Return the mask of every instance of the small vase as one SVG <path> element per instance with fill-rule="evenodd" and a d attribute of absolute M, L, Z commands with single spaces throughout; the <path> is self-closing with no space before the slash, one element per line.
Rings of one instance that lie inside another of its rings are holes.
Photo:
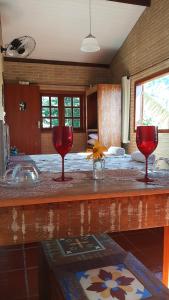
<path fill-rule="evenodd" d="M 101 159 L 94 159 L 93 162 L 93 179 L 102 180 L 104 179 L 104 175 L 105 161 L 102 157 Z"/>

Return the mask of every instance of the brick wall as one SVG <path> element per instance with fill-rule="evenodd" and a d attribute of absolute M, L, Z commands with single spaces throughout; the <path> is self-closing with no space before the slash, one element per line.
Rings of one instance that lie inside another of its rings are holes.
<path fill-rule="evenodd" d="M 131 119 L 130 127 L 131 141 L 128 148 L 129 152 L 131 152 L 136 149 L 134 127 L 134 85 L 136 80 L 143 78 L 157 72 L 158 71 L 163 70 L 169 67 L 169 0 L 151 0 L 151 7 L 146 9 L 128 36 L 126 40 L 112 61 L 111 67 L 113 79 L 113 82 L 120 82 L 121 76 L 128 72 L 131 76 L 131 109 L 130 113 Z M 169 139 L 169 134 L 165 134 L 159 133 L 159 144 L 157 151 L 159 155 L 168 155 Z"/>
<path fill-rule="evenodd" d="M 106 68 L 80 66 L 58 65 L 46 64 L 32 63 L 14 62 L 4 61 L 4 79 L 8 81 L 13 81 L 26 80 L 35 83 L 49 85 L 57 85 L 64 86 L 62 85 L 81 86 L 88 86 L 92 84 L 104 82 L 103 83 L 112 83 L 110 69 Z"/>
<path fill-rule="evenodd" d="M 14 62 L 4 61 L 4 77 L 5 81 L 11 82 L 16 81 L 28 81 L 32 83 L 39 84 L 40 90 L 79 91 L 85 91 L 86 87 L 93 84 L 98 83 L 111 83 L 111 73 L 110 69 L 106 68 L 77 66 L 59 65 L 43 64 L 32 63 Z M 56 153 L 51 142 L 51 133 L 41 133 L 41 147 L 42 153 Z M 86 148 L 86 133 L 75 133 L 74 136 L 74 142 L 73 151 L 84 151 Z"/>

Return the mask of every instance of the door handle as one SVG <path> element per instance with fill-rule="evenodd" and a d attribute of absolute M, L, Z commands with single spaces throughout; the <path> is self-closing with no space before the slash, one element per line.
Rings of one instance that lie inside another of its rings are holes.
<path fill-rule="evenodd" d="M 39 130 L 41 127 L 41 123 L 42 122 L 38 121 L 38 126 Z"/>

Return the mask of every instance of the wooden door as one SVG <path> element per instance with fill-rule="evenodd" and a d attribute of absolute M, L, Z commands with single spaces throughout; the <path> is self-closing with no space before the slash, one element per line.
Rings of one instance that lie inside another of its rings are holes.
<path fill-rule="evenodd" d="M 40 154 L 41 150 L 41 140 L 40 129 L 38 125 L 40 122 L 40 97 L 39 90 L 38 86 L 23 85 L 15 84 L 5 84 L 4 97 L 5 108 L 6 114 L 6 121 L 9 126 L 10 140 L 10 146 L 16 146 L 20 153 L 31 154 Z"/>

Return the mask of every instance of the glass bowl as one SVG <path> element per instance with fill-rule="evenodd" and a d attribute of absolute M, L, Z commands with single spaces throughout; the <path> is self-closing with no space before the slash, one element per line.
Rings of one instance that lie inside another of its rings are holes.
<path fill-rule="evenodd" d="M 30 164 L 22 164 L 24 165 L 18 164 L 13 168 L 7 170 L 4 175 L 3 178 L 2 182 L 7 185 L 16 186 L 26 186 L 33 185 L 39 182 L 39 175 L 37 170 L 35 166 L 29 163 Z"/>

